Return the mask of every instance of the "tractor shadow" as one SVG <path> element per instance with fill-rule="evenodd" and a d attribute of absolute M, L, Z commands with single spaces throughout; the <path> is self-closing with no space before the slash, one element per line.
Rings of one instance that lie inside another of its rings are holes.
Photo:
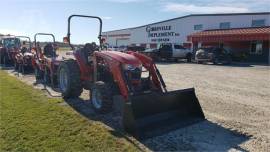
<path fill-rule="evenodd" d="M 12 70 L 14 67 L 10 65 L 6 65 L 6 66 L 2 64 L 0 64 L 0 69 L 3 70 Z"/>
<path fill-rule="evenodd" d="M 92 107 L 91 103 L 90 103 L 89 99 L 81 98 L 76 98 L 72 99 L 65 99 L 65 102 L 75 110 L 82 115 L 92 121 L 99 121 L 112 128 L 115 130 L 124 131 L 123 127 L 121 125 L 121 121 L 122 121 L 120 112 L 116 111 L 111 112 L 107 114 L 97 114 Z"/>
<path fill-rule="evenodd" d="M 217 66 L 230 67 L 241 67 L 246 68 L 253 67 L 255 66 L 247 63 L 235 62 L 234 62 L 230 64 L 220 64 L 206 63 L 203 64 L 207 65 Z"/>
<path fill-rule="evenodd" d="M 139 139 L 135 140 L 128 135 L 124 130 L 121 124 L 121 116 L 120 112 L 112 112 L 108 114 L 101 115 L 96 113 L 91 107 L 91 105 L 88 99 L 79 98 L 77 99 L 65 99 L 66 103 L 79 113 L 88 119 L 92 121 L 98 121 L 103 123 L 111 128 L 110 131 L 112 135 L 118 138 L 125 138 L 141 150 L 145 148 L 154 151 L 228 151 L 233 149 L 235 150 L 246 151 L 239 146 L 239 145 L 249 140 L 250 136 L 245 135 L 230 129 L 225 128 L 213 122 L 206 120 L 183 128 L 179 128 L 158 136 L 153 137 L 145 139 Z"/>
<path fill-rule="evenodd" d="M 241 144 L 249 140 L 250 136 L 245 135 L 235 131 L 223 127 L 211 121 L 206 120 L 199 123 L 183 128 L 175 130 L 163 135 L 147 139 L 142 142 L 145 146 L 154 151 L 228 151 L 232 150 L 243 151 L 247 151 L 240 147 L 240 143 Z"/>
<path fill-rule="evenodd" d="M 162 61 L 154 62 L 158 65 L 166 65 L 179 64 L 183 64 L 198 65 L 215 66 L 220 67 L 218 66 L 223 67 L 221 66 L 226 67 L 236 67 L 249 68 L 257 66 L 269 66 L 269 64 L 265 63 L 257 63 L 241 62 L 233 62 L 230 64 L 214 64 L 210 62 L 201 63 L 199 64 L 194 61 L 192 62 L 188 62 L 181 60 L 177 61 L 179 62 L 169 61 Z"/>

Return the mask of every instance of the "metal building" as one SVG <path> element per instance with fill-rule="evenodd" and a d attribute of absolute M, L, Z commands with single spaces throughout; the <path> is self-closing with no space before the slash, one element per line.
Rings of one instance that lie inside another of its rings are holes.
<path fill-rule="evenodd" d="M 132 45 L 141 46 L 148 48 L 157 48 L 162 43 L 176 43 L 192 49 L 208 45 L 218 45 L 226 48 L 241 55 L 241 51 L 254 56 L 250 58 L 250 61 L 258 61 L 267 62 L 269 59 L 269 48 L 270 34 L 269 30 L 270 24 L 270 12 L 260 12 L 258 13 L 242 13 L 220 14 L 194 14 L 145 25 L 137 27 L 104 32 L 103 31 L 103 36 L 110 47 L 111 46 L 128 46 Z M 199 34 L 196 36 L 208 33 L 212 30 L 212 34 L 222 31 L 223 34 L 217 36 L 211 41 L 206 39 L 211 35 L 205 36 L 199 41 L 191 38 Z M 231 35 L 232 41 L 224 38 L 228 34 L 232 32 L 236 32 L 235 29 L 238 29 L 239 34 L 235 36 L 243 38 L 236 41 L 234 35 Z M 252 30 L 247 29 L 254 29 L 252 31 L 261 31 L 248 39 L 244 39 Z M 258 35 L 265 35 L 263 38 Z M 263 26 L 265 30 L 260 30 Z M 257 56 L 264 56 L 262 57 L 255 57 Z"/>

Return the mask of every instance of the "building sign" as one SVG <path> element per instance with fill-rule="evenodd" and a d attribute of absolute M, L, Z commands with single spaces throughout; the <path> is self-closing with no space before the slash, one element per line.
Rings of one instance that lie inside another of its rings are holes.
<path fill-rule="evenodd" d="M 153 27 L 149 26 L 146 27 L 146 31 L 148 34 L 148 36 L 151 40 L 151 42 L 169 42 L 172 37 L 180 36 L 180 34 L 173 31 L 172 30 L 172 26 L 170 25 L 166 26 L 157 26 Z"/>
<path fill-rule="evenodd" d="M 110 34 L 112 35 L 108 35 L 108 37 L 128 37 L 132 35 L 130 34 Z"/>

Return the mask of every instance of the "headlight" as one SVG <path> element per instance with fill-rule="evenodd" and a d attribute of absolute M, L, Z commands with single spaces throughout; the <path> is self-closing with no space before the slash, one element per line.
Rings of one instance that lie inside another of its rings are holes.
<path fill-rule="evenodd" d="M 141 70 L 142 69 L 142 65 L 136 66 L 129 64 L 123 64 L 122 66 L 124 70 L 127 70 L 132 71 L 136 69 L 137 68 L 139 68 Z"/>

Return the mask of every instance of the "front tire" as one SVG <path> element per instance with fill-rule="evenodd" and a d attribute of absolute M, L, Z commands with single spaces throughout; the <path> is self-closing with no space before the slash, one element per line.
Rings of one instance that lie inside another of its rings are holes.
<path fill-rule="evenodd" d="M 101 81 L 99 81 L 95 83 L 91 90 L 90 95 L 91 103 L 94 109 L 97 113 L 101 113 L 102 114 L 107 113 L 111 111 L 112 111 L 113 101 L 113 94 L 109 85 Z"/>
<path fill-rule="evenodd" d="M 66 98 L 76 98 L 80 96 L 83 90 L 80 77 L 80 70 L 78 64 L 73 60 L 65 60 L 67 61 L 62 61 L 59 66 L 57 74 L 57 77 L 60 91 L 61 91 L 63 97 Z"/>
<path fill-rule="evenodd" d="M 19 65 L 15 60 L 14 66 L 14 70 L 17 71 L 19 70 Z"/>
<path fill-rule="evenodd" d="M 51 81 L 50 76 L 49 70 L 46 68 L 45 69 L 43 77 L 44 84 L 48 85 L 48 83 L 49 85 Z"/>

